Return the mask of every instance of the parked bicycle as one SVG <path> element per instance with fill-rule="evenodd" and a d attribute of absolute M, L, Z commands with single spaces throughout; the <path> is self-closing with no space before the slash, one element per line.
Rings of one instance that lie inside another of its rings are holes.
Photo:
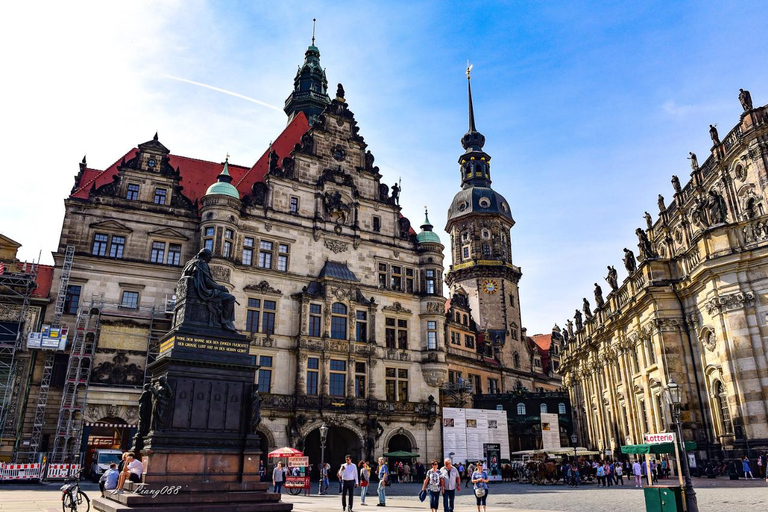
<path fill-rule="evenodd" d="M 64 484 L 60 489 L 62 492 L 62 508 L 63 512 L 89 512 L 90 508 L 90 500 L 86 494 L 80 489 L 79 482 L 82 469 L 73 476 L 67 477 Z"/>

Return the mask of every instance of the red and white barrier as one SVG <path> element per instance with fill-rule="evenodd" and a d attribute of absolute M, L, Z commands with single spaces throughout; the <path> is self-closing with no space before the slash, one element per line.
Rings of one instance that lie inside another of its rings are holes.
<path fill-rule="evenodd" d="M 80 469 L 80 464 L 49 464 L 47 468 L 46 479 L 50 480 L 55 479 L 64 479 L 68 477 L 76 474 Z"/>
<path fill-rule="evenodd" d="M 0 481 L 34 480 L 39 480 L 41 477 L 41 464 L 8 464 L 0 463 Z"/>

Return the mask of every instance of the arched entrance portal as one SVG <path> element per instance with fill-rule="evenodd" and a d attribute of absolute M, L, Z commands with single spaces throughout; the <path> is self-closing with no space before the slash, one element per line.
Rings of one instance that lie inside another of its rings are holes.
<path fill-rule="evenodd" d="M 329 474 L 331 485 L 338 482 L 335 474 L 344 462 L 344 455 L 351 454 L 353 463 L 358 464 L 364 452 L 358 435 L 348 428 L 336 426 L 329 426 L 325 447 L 325 461 L 332 465 Z M 315 429 L 308 434 L 305 440 L 305 454 L 309 459 L 312 468 L 311 477 L 316 480 L 319 476 L 319 467 L 321 459 L 320 429 Z"/>
<path fill-rule="evenodd" d="M 390 438 L 386 453 L 390 453 L 400 451 L 413 452 L 411 441 L 405 434 L 395 434 Z M 391 471 L 397 475 L 397 480 L 399 483 L 400 477 L 396 469 L 401 462 L 403 465 L 408 464 L 413 468 L 413 465 L 416 459 L 410 458 L 403 458 L 389 457 L 388 460 Z"/>

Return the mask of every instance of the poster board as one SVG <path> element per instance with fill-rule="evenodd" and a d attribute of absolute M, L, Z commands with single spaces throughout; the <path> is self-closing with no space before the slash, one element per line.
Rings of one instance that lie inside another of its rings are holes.
<path fill-rule="evenodd" d="M 556 450 L 561 448 L 560 441 L 560 431 L 558 414 L 552 413 L 541 413 L 542 448 L 546 451 Z"/>
<path fill-rule="evenodd" d="M 443 408 L 443 447 L 444 457 L 451 458 L 456 462 L 487 460 L 486 445 L 498 445 L 498 455 L 496 459 L 509 458 L 510 454 L 507 415 L 505 410 L 470 409 L 458 408 Z"/>

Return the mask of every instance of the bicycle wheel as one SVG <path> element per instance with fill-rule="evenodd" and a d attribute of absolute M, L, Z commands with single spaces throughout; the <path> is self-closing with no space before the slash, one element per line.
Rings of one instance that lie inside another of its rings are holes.
<path fill-rule="evenodd" d="M 77 509 L 75 509 L 79 512 L 90 512 L 90 499 L 82 490 L 78 489 L 78 492 L 76 497 Z"/>

